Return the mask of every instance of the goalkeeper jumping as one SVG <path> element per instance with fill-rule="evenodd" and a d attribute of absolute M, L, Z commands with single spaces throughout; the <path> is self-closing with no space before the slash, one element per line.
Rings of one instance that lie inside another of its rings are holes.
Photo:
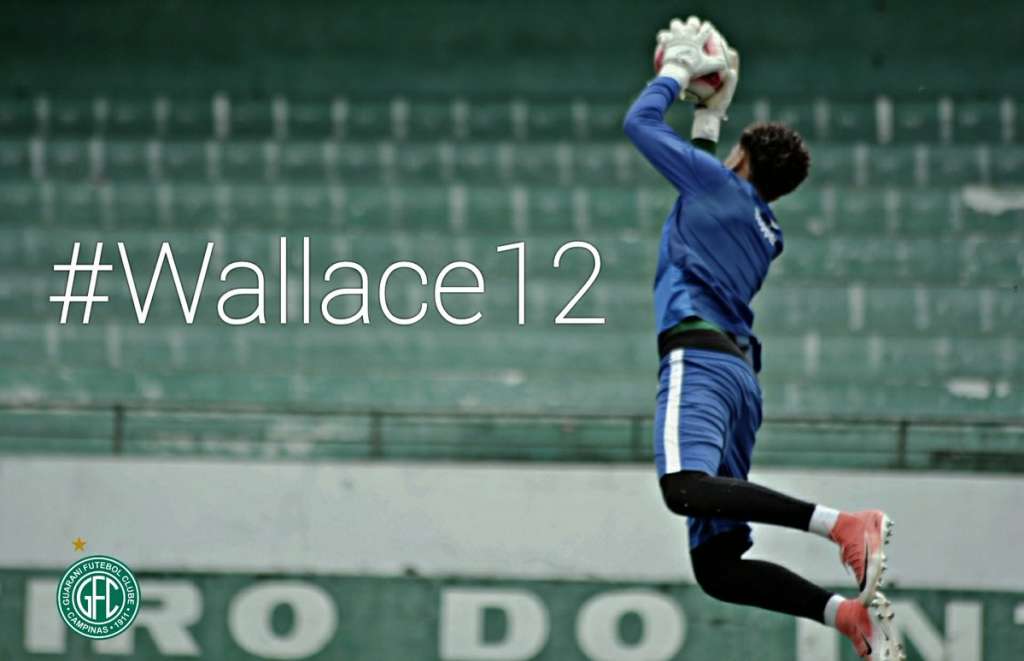
<path fill-rule="evenodd" d="M 794 190 L 809 174 L 810 155 L 798 133 L 780 124 L 755 124 L 747 127 L 723 164 L 712 155 L 738 80 L 738 57 L 712 25 L 691 16 L 685 23 L 677 19 L 656 38 L 661 68 L 628 111 L 623 128 L 636 147 L 680 193 L 663 226 L 654 290 L 660 361 L 660 381 L 655 422 L 656 467 L 664 500 L 671 512 L 688 517 L 691 560 L 695 578 L 706 593 L 721 600 L 811 619 L 835 628 L 851 640 L 859 656 L 877 661 L 905 658 L 891 623 L 892 606 L 879 590 L 885 565 L 884 546 L 891 532 L 891 522 L 882 511 L 848 513 L 805 502 L 747 481 L 755 438 L 762 419 L 761 391 L 756 375 L 760 368 L 760 345 L 752 330 L 751 302 L 766 277 L 771 262 L 783 252 L 783 235 L 769 204 Z M 852 569 L 860 590 L 858 598 L 844 599 L 775 564 L 742 558 L 753 544 L 749 522 L 787 527 L 820 535 L 839 545 L 842 561 Z M 665 112 L 695 78 L 718 72 L 724 85 L 696 109 L 691 143 L 681 138 L 664 121 Z"/>

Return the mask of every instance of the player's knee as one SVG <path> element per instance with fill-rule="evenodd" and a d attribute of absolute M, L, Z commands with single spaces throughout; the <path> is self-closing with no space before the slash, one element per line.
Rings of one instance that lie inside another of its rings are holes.
<path fill-rule="evenodd" d="M 717 536 L 690 551 L 691 564 L 696 582 L 706 594 L 718 600 L 732 602 L 737 599 L 737 590 L 742 590 L 744 586 L 738 585 L 735 573 L 736 565 L 749 545 L 746 532 L 729 532 Z"/>
<path fill-rule="evenodd" d="M 681 516 L 692 516 L 695 512 L 695 501 L 701 482 L 708 478 L 706 474 L 695 471 L 684 471 L 665 475 L 659 481 L 664 502 L 670 511 Z"/>
<path fill-rule="evenodd" d="M 691 551 L 691 563 L 695 579 L 697 583 L 705 593 L 714 598 L 724 600 L 726 591 L 725 578 L 728 572 L 727 563 L 721 558 L 716 556 L 712 553 L 704 553 L 699 547 Z"/>
<path fill-rule="evenodd" d="M 728 569 L 721 563 L 694 562 L 692 563 L 695 580 L 705 594 L 721 601 L 730 601 L 730 592 L 728 583 L 726 579 Z"/>

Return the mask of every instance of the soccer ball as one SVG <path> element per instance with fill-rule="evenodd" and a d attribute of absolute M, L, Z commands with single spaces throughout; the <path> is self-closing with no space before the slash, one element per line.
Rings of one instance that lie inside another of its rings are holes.
<path fill-rule="evenodd" d="M 683 100 L 697 102 L 704 101 L 721 88 L 724 82 L 720 73 L 716 72 L 692 80 L 680 96 Z M 654 70 L 656 74 L 661 69 L 664 57 L 664 47 L 659 45 L 654 54 Z M 708 40 L 705 44 L 704 49 L 707 54 L 718 54 L 720 47 L 720 41 L 716 38 Z"/>

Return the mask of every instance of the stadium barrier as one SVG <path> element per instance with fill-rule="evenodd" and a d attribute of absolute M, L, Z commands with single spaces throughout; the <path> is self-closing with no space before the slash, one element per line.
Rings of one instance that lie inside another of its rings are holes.
<path fill-rule="evenodd" d="M 566 414 L 508 411 L 418 411 L 326 408 L 264 405 L 149 402 L 0 402 L 0 419 L 6 420 L 0 435 L 0 452 L 57 452 L 101 454 L 202 455 L 276 459 L 401 459 L 543 461 L 645 462 L 651 461 L 651 417 L 646 414 L 614 413 Z M 758 465 L 887 469 L 927 469 L 1014 472 L 1024 471 L 1024 420 L 1001 418 L 937 417 L 767 416 L 758 442 Z M 55 442 L 37 436 L 37 429 L 66 431 L 73 424 L 76 432 Z"/>

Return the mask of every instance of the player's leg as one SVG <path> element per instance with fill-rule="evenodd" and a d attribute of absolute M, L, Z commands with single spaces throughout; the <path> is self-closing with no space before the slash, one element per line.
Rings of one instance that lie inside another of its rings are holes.
<path fill-rule="evenodd" d="M 895 661 L 901 658 L 902 651 L 886 616 L 891 619 L 891 608 L 881 595 L 875 597 L 878 622 L 872 618 L 865 604 L 859 600 L 848 600 L 809 581 L 781 565 L 761 560 L 747 560 L 742 557 L 752 545 L 750 525 L 731 518 L 709 518 L 689 518 L 691 561 L 697 582 L 708 595 L 723 601 L 764 609 L 813 620 L 835 628 L 849 638 L 860 656 Z M 698 483 L 712 484 L 711 491 L 725 487 L 747 493 L 749 473 L 757 431 L 761 423 L 761 392 L 752 374 L 737 370 L 734 374 L 739 384 L 731 408 L 732 414 L 717 474 L 713 477 L 698 472 Z M 757 493 L 781 520 L 799 514 L 807 517 L 807 504 L 779 493 L 755 485 L 749 493 Z M 731 493 L 721 495 L 720 500 L 728 500 L 734 497 Z"/>
<path fill-rule="evenodd" d="M 845 599 L 810 582 L 782 566 L 769 562 L 741 558 L 751 545 L 748 530 L 737 528 L 710 538 L 691 550 L 690 556 L 695 579 L 708 595 L 725 602 L 754 607 L 812 620 L 837 629 L 851 641 L 860 656 L 896 661 L 905 657 L 896 633 L 890 625 L 892 610 L 884 595 L 878 594 L 876 608 L 877 618 L 873 618 L 865 605 L 856 599 Z"/>
<path fill-rule="evenodd" d="M 661 477 L 661 487 L 666 506 L 675 513 L 687 517 L 728 519 L 780 526 L 810 532 L 829 539 L 839 545 L 843 562 L 851 568 L 858 583 L 863 601 L 867 604 L 882 584 L 886 561 L 884 547 L 892 533 L 892 521 L 881 511 L 846 513 L 804 501 L 742 479 L 710 475 L 700 471 L 682 471 Z"/>
<path fill-rule="evenodd" d="M 826 623 L 830 615 L 826 609 L 837 595 L 810 582 L 779 565 L 758 560 L 746 560 L 742 558 L 751 546 L 749 531 L 745 526 L 712 537 L 689 551 L 695 579 L 702 589 L 710 596 L 722 601 L 760 608 Z"/>
<path fill-rule="evenodd" d="M 757 429 L 762 421 L 761 389 L 748 367 L 731 356 L 706 350 L 676 349 L 663 359 L 656 430 L 656 451 L 663 498 L 671 511 L 694 520 L 707 519 L 709 528 L 691 527 L 691 547 L 727 528 L 728 523 L 756 522 L 816 533 L 839 544 L 843 561 L 852 568 L 860 589 L 860 598 L 867 605 L 881 584 L 885 565 L 884 545 L 891 533 L 891 521 L 881 512 L 843 513 L 825 506 L 813 504 L 747 481 Z"/>

